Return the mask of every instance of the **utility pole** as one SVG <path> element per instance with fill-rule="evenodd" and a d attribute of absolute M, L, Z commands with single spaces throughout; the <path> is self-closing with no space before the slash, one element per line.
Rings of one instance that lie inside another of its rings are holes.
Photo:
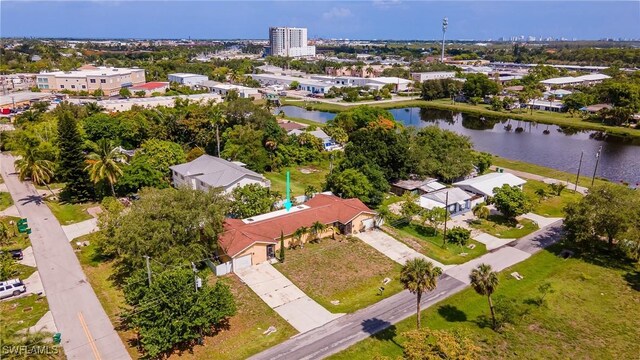
<path fill-rule="evenodd" d="M 596 155 L 596 162 L 592 179 L 591 186 L 595 185 L 594 184 L 596 174 L 602 149 L 602 146 L 600 146 L 598 151 Z"/>
<path fill-rule="evenodd" d="M 583 158 L 583 150 L 581 153 L 579 164 L 579 166 L 576 178 L 574 191 L 578 191 L 577 190 L 579 179 L 581 168 L 581 166 Z"/>
<path fill-rule="evenodd" d="M 445 41 L 445 35 L 448 25 L 448 19 L 449 18 L 445 17 L 442 22 L 442 30 L 443 36 L 442 41 L 442 45 L 441 62 L 444 62 Z"/>
<path fill-rule="evenodd" d="M 445 215 L 444 223 L 443 242 L 443 247 L 445 247 L 446 243 L 447 222 L 448 216 L 448 191 L 446 192 L 445 201 L 445 210 L 444 217 Z"/>
<path fill-rule="evenodd" d="M 148 278 L 148 285 L 151 286 L 151 275 L 150 260 L 149 262 L 150 257 L 146 255 L 144 255 L 144 256 L 146 263 L 147 272 Z"/>
<path fill-rule="evenodd" d="M 195 290 L 197 293 L 198 289 L 198 284 L 197 269 L 195 264 L 193 263 L 195 262 L 191 262 L 193 273 L 194 271 L 194 284 Z"/>

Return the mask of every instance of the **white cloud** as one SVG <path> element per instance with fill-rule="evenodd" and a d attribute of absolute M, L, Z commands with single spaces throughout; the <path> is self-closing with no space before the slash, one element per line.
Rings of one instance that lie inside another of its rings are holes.
<path fill-rule="evenodd" d="M 400 0 L 373 0 L 373 5 L 380 8 L 389 8 L 389 7 L 401 4 L 403 2 Z"/>
<path fill-rule="evenodd" d="M 322 15 L 325 20 L 327 20 L 337 18 L 343 18 L 351 16 L 351 10 L 347 8 L 343 8 L 333 7 L 332 9 L 326 12 Z"/>

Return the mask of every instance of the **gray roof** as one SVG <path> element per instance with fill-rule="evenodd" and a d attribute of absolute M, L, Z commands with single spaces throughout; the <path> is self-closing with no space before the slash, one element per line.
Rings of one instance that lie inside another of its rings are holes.
<path fill-rule="evenodd" d="M 445 204 L 447 200 L 446 195 L 448 192 L 448 204 L 451 204 L 464 201 L 472 198 L 472 195 L 459 188 L 449 188 L 438 190 L 434 192 L 428 193 L 421 196 L 439 203 Z"/>
<path fill-rule="evenodd" d="M 299 135 L 303 133 L 307 132 L 315 137 L 320 139 L 324 141 L 329 140 L 332 138 L 323 131 L 324 130 L 319 130 L 307 131 L 299 129 L 294 129 L 288 132 L 289 135 Z"/>
<path fill-rule="evenodd" d="M 171 166 L 170 169 L 184 176 L 190 176 L 212 187 L 226 187 L 236 182 L 244 177 L 252 177 L 258 179 L 265 179 L 262 175 L 229 161 L 208 155 L 203 155 L 188 163 Z"/>

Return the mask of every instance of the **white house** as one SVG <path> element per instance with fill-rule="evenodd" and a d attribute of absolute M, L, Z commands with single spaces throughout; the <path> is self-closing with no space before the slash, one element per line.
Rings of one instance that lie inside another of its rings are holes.
<path fill-rule="evenodd" d="M 437 207 L 442 208 L 446 208 L 450 214 L 454 215 L 465 212 L 472 209 L 471 201 L 474 196 L 459 188 L 446 188 L 437 191 L 421 195 L 419 199 L 419 205 L 424 208 L 428 209 L 432 209 Z"/>
<path fill-rule="evenodd" d="M 255 172 L 245 168 L 242 163 L 229 161 L 208 155 L 203 155 L 188 163 L 171 166 L 172 176 L 174 186 L 187 186 L 192 189 L 207 190 L 214 188 L 222 188 L 225 193 L 230 193 L 234 188 L 244 186 L 250 184 L 257 184 L 264 187 L 269 187 L 270 183 L 264 176 Z"/>
<path fill-rule="evenodd" d="M 499 188 L 506 184 L 510 186 L 518 186 L 521 190 L 526 181 L 510 173 L 500 173 L 496 172 L 487 174 L 457 182 L 452 185 L 466 191 L 486 197 L 489 196 L 494 196 L 494 188 Z"/>
<path fill-rule="evenodd" d="M 280 85 L 289 88 L 292 82 L 297 82 L 299 84 L 297 88 L 301 90 L 308 91 L 314 93 L 327 93 L 335 85 L 333 84 L 312 79 L 291 76 L 271 74 L 250 74 L 250 76 L 264 86 Z"/>
<path fill-rule="evenodd" d="M 169 82 L 174 82 L 178 83 L 182 85 L 190 86 L 194 86 L 208 80 L 208 77 L 205 75 L 194 74 L 188 73 L 175 73 L 171 74 L 168 74 L 168 78 Z"/>
<path fill-rule="evenodd" d="M 562 112 L 565 108 L 564 102 L 557 100 L 551 101 L 547 100 L 536 99 L 530 100 L 527 104 L 528 107 L 538 110 L 557 112 Z"/>
<path fill-rule="evenodd" d="M 336 150 L 342 147 L 334 141 L 336 140 L 333 139 L 322 130 L 318 129 L 319 130 L 308 131 L 309 134 L 313 135 L 313 136 L 322 140 L 323 146 L 326 151 Z M 295 135 L 297 136 L 306 132 L 304 129 L 294 129 L 290 131 L 289 130 L 288 135 Z"/>
<path fill-rule="evenodd" d="M 603 74 L 590 74 L 574 77 L 565 77 L 553 78 L 545 80 L 539 81 L 549 90 L 552 86 L 563 87 L 568 86 L 587 85 L 591 85 L 599 83 L 605 80 L 610 78 L 610 76 Z"/>

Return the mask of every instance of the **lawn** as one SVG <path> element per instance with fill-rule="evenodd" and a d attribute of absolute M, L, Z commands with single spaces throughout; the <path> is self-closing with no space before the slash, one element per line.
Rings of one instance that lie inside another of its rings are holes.
<path fill-rule="evenodd" d="M 277 344 L 292 336 L 297 332 L 271 309 L 245 285 L 240 282 L 235 276 L 228 276 L 221 279 L 229 284 L 236 300 L 238 314 L 230 319 L 230 328 L 221 332 L 215 336 L 205 338 L 203 346 L 195 346 L 192 353 L 174 354 L 168 359 L 214 359 L 228 360 L 235 359 L 243 359 Z M 93 244 L 83 248 L 77 255 L 85 273 L 97 296 L 127 348 L 131 357 L 136 359 L 141 357 L 135 346 L 135 333 L 118 327 L 120 310 L 125 304 L 122 291 L 116 287 L 109 278 L 113 272 L 112 263 L 103 261 L 95 253 L 95 248 Z M 262 334 L 270 326 L 277 327 L 277 332 L 267 336 Z M 94 234 L 89 234 L 78 239 L 78 241 L 93 241 Z"/>
<path fill-rule="evenodd" d="M 0 211 L 2 211 L 8 208 L 13 205 L 13 201 L 10 195 L 10 193 L 6 192 L 0 192 Z"/>
<path fill-rule="evenodd" d="M 323 239 L 318 243 L 308 243 L 301 249 L 290 250 L 286 252 L 285 261 L 274 266 L 303 291 L 332 313 L 349 313 L 368 306 L 396 293 L 402 290 L 402 286 L 399 280 L 401 266 L 358 239 L 353 237 L 341 241 L 329 239 Z M 391 282 L 386 285 L 382 295 L 378 294 L 385 278 L 390 278 Z M 340 301 L 338 305 L 331 304 L 335 300 Z"/>
<path fill-rule="evenodd" d="M 469 288 L 429 308 L 422 312 L 422 324 L 431 329 L 460 330 L 481 349 L 479 359 L 637 359 L 640 352 L 640 305 L 640 270 L 628 265 L 614 266 L 609 259 L 605 267 L 577 258 L 563 259 L 552 252 L 544 251 L 527 260 L 503 271 L 499 276 L 499 285 L 493 300 L 502 297 L 515 300 L 520 308 L 528 312 L 512 325 L 508 325 L 500 334 L 483 325 L 489 313 L 486 297 L 477 295 L 474 290 Z M 335 355 L 329 359 L 370 359 L 382 355 L 395 359 L 402 356 L 403 333 L 415 327 L 415 317 L 411 316 L 386 330 Z M 530 300 L 539 296 L 538 286 L 549 281 L 555 292 L 547 296 L 547 306 L 530 305 Z M 519 282 L 508 274 L 518 271 L 525 278 Z M 563 247 L 557 246 L 552 250 L 559 251 Z"/>
<path fill-rule="evenodd" d="M 564 213 L 563 209 L 568 203 L 579 201 L 582 197 L 582 195 L 570 189 L 566 189 L 562 191 L 560 196 L 553 194 L 548 184 L 534 180 L 527 180 L 527 182 L 524 186 L 524 192 L 531 198 L 531 202 L 533 206 L 532 212 L 546 217 L 563 217 Z M 548 194 L 545 199 L 542 199 L 534 192 L 539 189 L 544 189 Z"/>
<path fill-rule="evenodd" d="M 329 171 L 329 161 L 324 161 L 317 164 L 294 166 L 283 168 L 278 172 L 268 172 L 264 174 L 267 179 L 271 181 L 271 189 L 279 192 L 284 196 L 286 196 L 286 172 L 289 171 L 290 175 L 291 197 L 303 195 L 307 186 L 314 186 L 318 191 L 322 191 L 325 181 L 326 176 Z"/>
<path fill-rule="evenodd" d="M 36 270 L 36 268 L 18 263 L 16 263 L 16 268 L 18 273 L 10 278 L 17 278 L 24 281 L 26 279 L 33 274 Z"/>
<path fill-rule="evenodd" d="M 49 309 L 46 297 L 41 297 L 34 294 L 11 300 L 0 301 L 0 314 L 2 314 L 2 327 L 13 331 L 25 329 L 35 325 Z"/>
<path fill-rule="evenodd" d="M 28 235 L 19 233 L 17 227 L 16 223 L 20 218 L 9 216 L 4 217 L 0 218 L 0 222 L 4 223 L 12 231 L 14 235 L 6 244 L 7 245 L 0 246 L 0 249 L 5 250 L 20 249 L 24 250 L 26 248 L 30 246 L 30 241 Z M 10 223 L 13 222 L 13 224 Z"/>
<path fill-rule="evenodd" d="M 535 231 L 539 228 L 534 222 L 528 219 L 523 219 L 516 221 L 508 219 L 501 215 L 491 215 L 486 219 L 478 219 L 477 222 L 472 222 L 471 225 L 474 228 L 497 237 L 505 239 L 517 239 Z M 517 226 L 519 224 L 523 226 L 519 230 Z"/>
<path fill-rule="evenodd" d="M 403 242 L 417 251 L 445 265 L 456 264 L 461 264 L 486 253 L 486 245 L 471 239 L 468 244 L 475 244 L 475 248 L 471 249 L 466 246 L 462 247 L 447 243 L 443 248 L 443 232 L 439 231 L 437 235 L 433 236 L 431 232 L 427 232 L 418 225 L 414 224 L 403 224 L 392 227 L 388 226 L 384 226 L 383 230 L 395 238 Z M 465 256 L 460 254 L 466 253 Z"/>
<path fill-rule="evenodd" d="M 98 206 L 94 203 L 77 204 L 63 203 L 51 201 L 45 201 L 51 210 L 54 215 L 62 225 L 68 225 L 91 219 L 93 217 L 86 211 L 89 207 Z"/>

